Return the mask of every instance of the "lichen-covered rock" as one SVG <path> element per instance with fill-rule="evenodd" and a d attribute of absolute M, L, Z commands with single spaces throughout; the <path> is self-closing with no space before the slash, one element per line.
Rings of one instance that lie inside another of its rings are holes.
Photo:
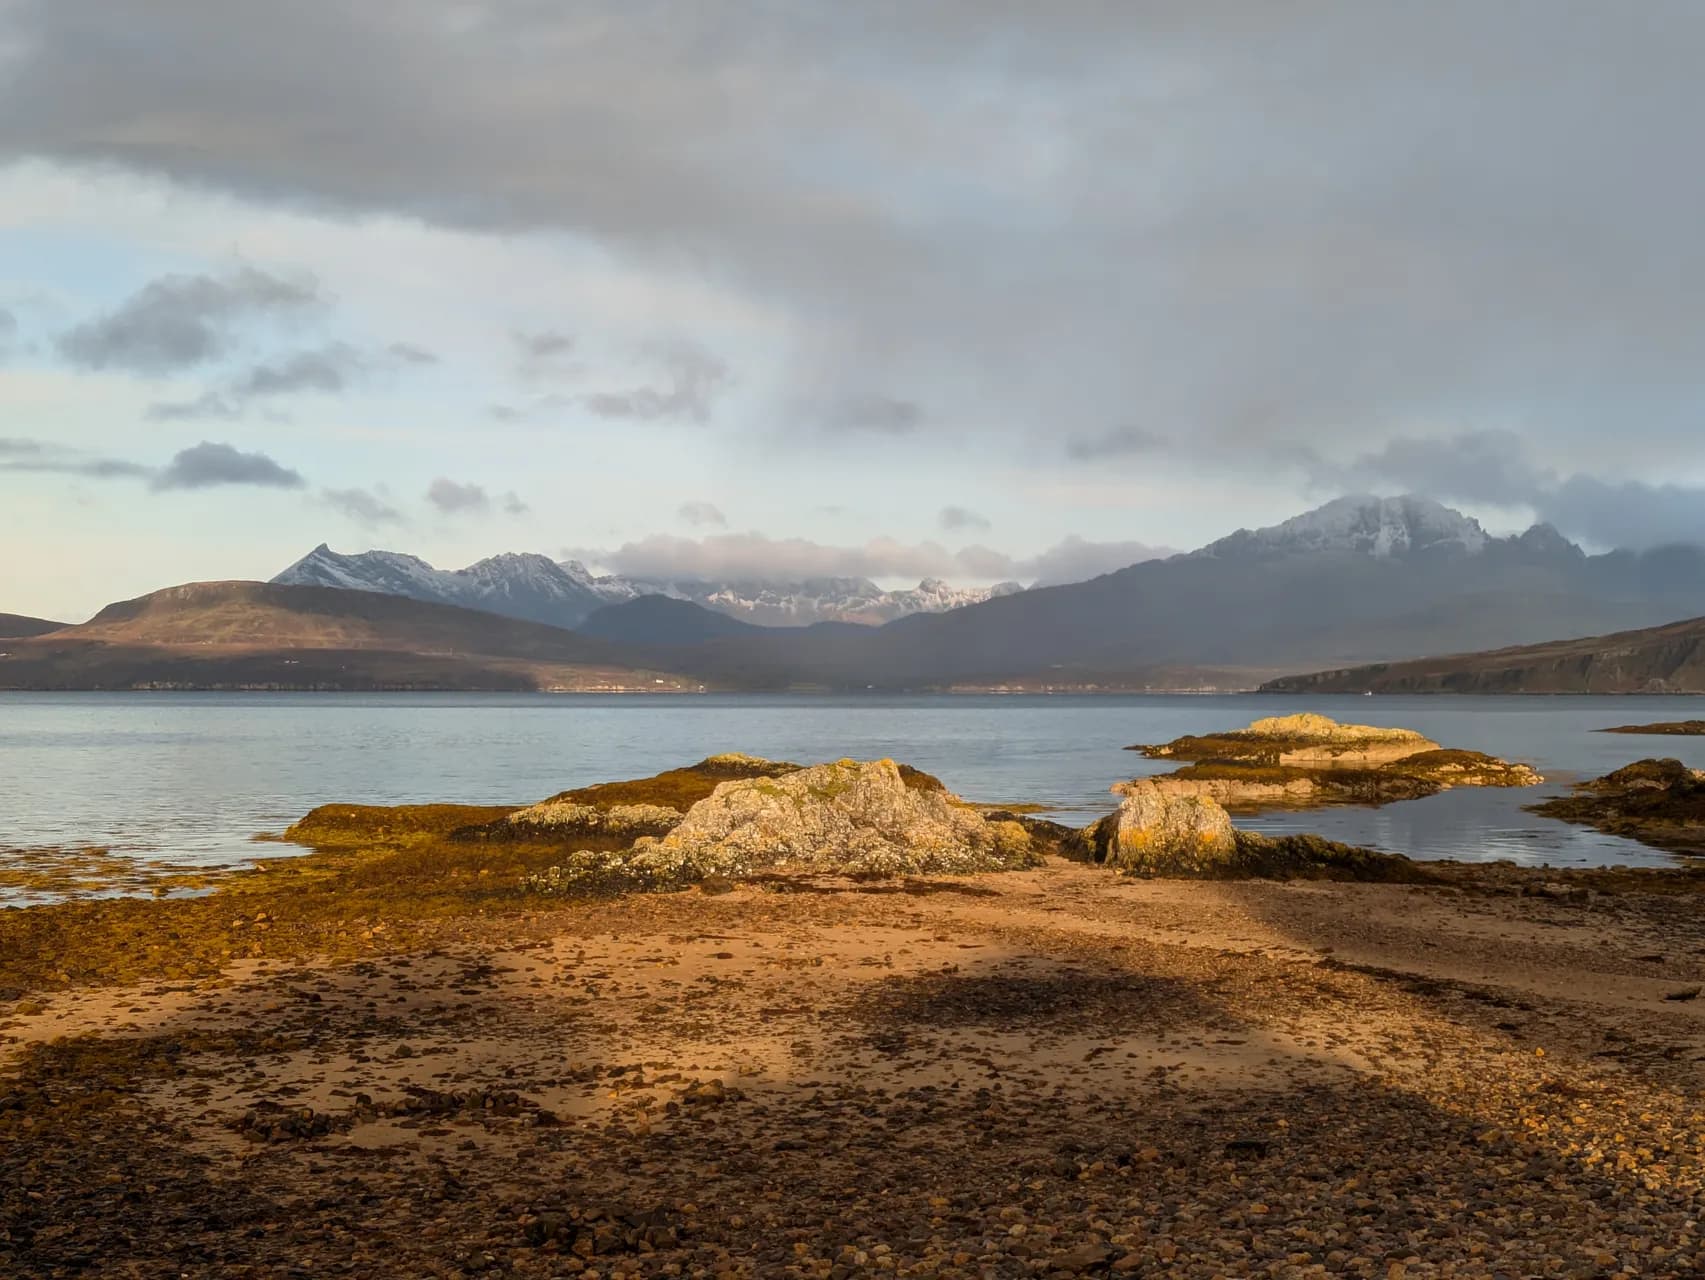
<path fill-rule="evenodd" d="M 1118 809 L 1086 831 L 1086 840 L 1094 860 L 1126 872 L 1162 875 L 1179 874 L 1200 875 L 1236 854 L 1236 835 L 1226 810 L 1208 796 L 1172 794 L 1151 780 L 1139 780 L 1113 788 L 1123 798 Z"/>
<path fill-rule="evenodd" d="M 608 882 L 619 887 L 672 888 L 697 882 L 710 875 L 737 880 L 764 871 L 787 870 L 843 874 L 953 874 L 1012 869 L 1037 861 L 1028 832 L 1018 822 L 990 821 L 943 789 L 920 785 L 892 760 L 861 762 L 844 759 L 773 778 L 749 778 L 722 783 L 663 838 L 640 838 L 629 851 L 577 854 L 534 882 L 534 887 L 549 890 Z"/>
<path fill-rule="evenodd" d="M 547 801 L 517 811 L 502 821 L 517 838 L 563 838 L 575 835 L 600 835 L 635 840 L 641 837 L 664 835 L 680 823 L 685 815 L 671 807 L 653 804 L 619 804 L 603 807 L 572 802 Z"/>

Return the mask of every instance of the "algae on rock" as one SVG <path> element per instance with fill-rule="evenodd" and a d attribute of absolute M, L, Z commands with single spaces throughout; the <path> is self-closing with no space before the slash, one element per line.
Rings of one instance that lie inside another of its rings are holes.
<path fill-rule="evenodd" d="M 990 821 L 948 792 L 890 760 L 868 761 L 841 760 L 774 777 L 755 777 L 721 783 L 662 838 L 640 838 L 629 851 L 577 854 L 533 881 L 533 887 L 548 891 L 607 884 L 618 887 L 679 888 L 713 876 L 735 880 L 774 870 L 860 875 L 959 874 L 1032 866 L 1038 859 L 1027 831 L 1017 822 Z"/>

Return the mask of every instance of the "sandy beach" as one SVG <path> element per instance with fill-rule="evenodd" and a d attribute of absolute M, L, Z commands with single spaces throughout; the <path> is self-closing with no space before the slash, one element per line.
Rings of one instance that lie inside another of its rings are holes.
<path fill-rule="evenodd" d="M 1052 858 L 1032 872 L 864 883 L 814 878 L 398 923 L 370 920 L 338 960 L 302 958 L 266 920 L 234 921 L 259 941 L 215 978 L 8 992 L 0 1010 L 0 1270 L 30 1276 L 1055 1276 L 1695 1276 L 1705 1269 L 1699 1218 L 1705 1019 L 1705 926 L 1690 877 L 1455 867 L 1443 885 L 1140 881 Z"/>

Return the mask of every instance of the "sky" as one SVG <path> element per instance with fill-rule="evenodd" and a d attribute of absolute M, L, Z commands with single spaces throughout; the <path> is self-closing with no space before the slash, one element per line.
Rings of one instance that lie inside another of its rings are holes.
<path fill-rule="evenodd" d="M 1508 532 L 1543 519 L 1592 548 L 1705 539 L 1705 175 L 1695 137 L 1705 110 L 1705 5 L 1518 0 L 893 2 L 342 0 L 159 0 L 119 11 L 93 0 L 0 0 L 0 610 L 77 620 L 109 601 L 189 580 L 269 577 L 313 547 L 405 549 L 449 568 L 504 550 L 578 557 L 608 571 L 786 578 L 833 572 L 899 582 L 1065 581 L 1279 520 L 1345 492 L 1426 493 Z"/>

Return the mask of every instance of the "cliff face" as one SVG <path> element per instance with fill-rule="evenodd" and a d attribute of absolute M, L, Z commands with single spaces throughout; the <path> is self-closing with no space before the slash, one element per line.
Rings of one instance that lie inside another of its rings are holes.
<path fill-rule="evenodd" d="M 1688 693 L 1705 692 L 1705 617 L 1641 630 L 1520 647 L 1331 670 L 1284 677 L 1261 686 L 1264 692 L 1297 693 Z"/>

